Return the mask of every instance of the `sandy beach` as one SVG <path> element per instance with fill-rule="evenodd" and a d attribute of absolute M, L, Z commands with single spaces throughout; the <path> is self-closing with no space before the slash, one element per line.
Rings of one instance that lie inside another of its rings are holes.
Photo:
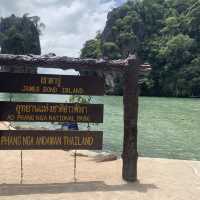
<path fill-rule="evenodd" d="M 160 159 L 146 158 L 139 158 L 138 165 L 138 182 L 132 183 L 127 183 L 122 180 L 121 173 L 122 164 L 121 159 L 114 161 L 96 163 L 92 157 L 77 157 L 77 183 L 74 183 L 73 174 L 73 159 L 72 152 L 60 151 L 45 151 L 23 151 L 23 168 L 24 178 L 22 186 L 20 183 L 20 151 L 0 151 L 0 157 L 1 161 L 0 170 L 0 200 L 34 200 L 38 199 L 51 200 L 69 200 L 73 199 L 90 200 L 111 199 L 115 200 L 120 199 L 133 200 L 138 199 L 143 200 L 173 200 L 195 200 L 199 199 L 200 193 L 200 161 L 191 161 Z"/>

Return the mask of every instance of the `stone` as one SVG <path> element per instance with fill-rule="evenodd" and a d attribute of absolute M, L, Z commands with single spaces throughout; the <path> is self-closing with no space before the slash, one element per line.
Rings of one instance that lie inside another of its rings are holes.
<path fill-rule="evenodd" d="M 117 156 L 114 154 L 100 154 L 96 156 L 95 155 L 94 160 L 97 162 L 105 162 L 117 160 Z"/>

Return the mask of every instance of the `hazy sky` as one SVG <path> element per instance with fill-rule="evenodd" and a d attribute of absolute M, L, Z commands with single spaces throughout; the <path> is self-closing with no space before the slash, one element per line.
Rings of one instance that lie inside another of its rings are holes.
<path fill-rule="evenodd" d="M 0 16 L 8 16 L 14 13 L 16 15 L 21 16 L 25 13 L 30 13 L 31 16 L 36 15 L 40 17 L 42 21 L 46 26 L 41 37 L 42 54 L 45 54 L 51 52 L 55 53 L 57 55 L 64 55 L 69 56 L 78 57 L 80 53 L 80 50 L 86 40 L 93 38 L 98 30 L 102 30 L 105 25 L 107 13 L 113 8 L 121 4 L 124 0 L 0 0 Z"/>

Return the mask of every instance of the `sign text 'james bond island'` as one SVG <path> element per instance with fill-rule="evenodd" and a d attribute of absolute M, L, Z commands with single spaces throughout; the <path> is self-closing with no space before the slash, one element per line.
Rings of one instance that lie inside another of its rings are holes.
<path fill-rule="evenodd" d="M 98 77 L 88 76 L 74 76 L 66 75 L 68 76 L 58 75 L 45 75 L 47 74 L 42 75 L 36 74 L 38 75 L 32 74 L 24 74 L 4 73 L 0 73 L 0 92 L 13 93 L 30 93 L 53 94 L 60 94 L 67 95 L 65 94 L 74 95 L 103 95 L 104 93 L 104 80 Z"/>

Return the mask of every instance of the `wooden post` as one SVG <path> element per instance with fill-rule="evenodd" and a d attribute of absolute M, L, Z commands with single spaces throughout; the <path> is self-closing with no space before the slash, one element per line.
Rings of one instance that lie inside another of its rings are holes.
<path fill-rule="evenodd" d="M 137 180 L 137 161 L 138 157 L 137 146 L 137 130 L 138 108 L 138 78 L 137 61 L 135 55 L 134 57 L 128 58 L 128 65 L 124 75 L 124 95 L 123 99 L 124 107 L 124 135 L 123 152 L 122 157 L 123 161 L 122 176 L 124 180 L 128 181 L 132 181 L 132 182 Z"/>

